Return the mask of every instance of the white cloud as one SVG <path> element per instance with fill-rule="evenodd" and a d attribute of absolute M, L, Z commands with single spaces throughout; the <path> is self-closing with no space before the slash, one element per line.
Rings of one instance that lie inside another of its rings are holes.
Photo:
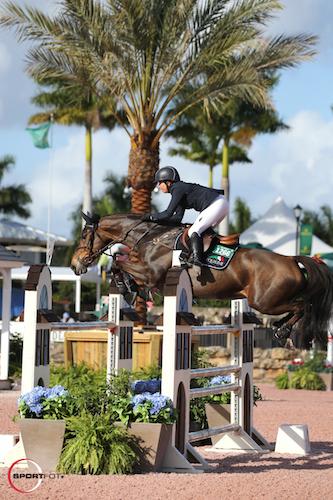
<path fill-rule="evenodd" d="M 269 137 L 258 138 L 250 154 L 254 164 L 250 167 L 238 165 L 231 168 L 232 194 L 233 199 L 238 195 L 247 200 L 254 214 L 258 215 L 266 211 L 277 196 L 281 195 L 289 205 L 300 203 L 305 209 L 317 210 L 324 204 L 331 205 L 333 188 L 332 164 L 333 152 L 333 119 L 326 121 L 316 112 L 300 112 L 292 118 L 290 122 L 291 130 Z"/>

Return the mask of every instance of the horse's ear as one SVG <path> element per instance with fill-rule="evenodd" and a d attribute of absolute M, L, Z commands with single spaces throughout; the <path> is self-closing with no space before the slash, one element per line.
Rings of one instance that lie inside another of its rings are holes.
<path fill-rule="evenodd" d="M 92 222 L 91 215 L 90 217 L 89 211 L 86 215 L 82 210 L 81 213 L 83 219 L 84 219 L 86 223 L 91 224 Z"/>
<path fill-rule="evenodd" d="M 98 223 L 100 219 L 100 216 L 97 214 L 95 214 L 91 215 L 88 211 L 86 215 L 82 210 L 81 213 L 81 214 L 86 223 L 90 225 L 93 225 Z"/>

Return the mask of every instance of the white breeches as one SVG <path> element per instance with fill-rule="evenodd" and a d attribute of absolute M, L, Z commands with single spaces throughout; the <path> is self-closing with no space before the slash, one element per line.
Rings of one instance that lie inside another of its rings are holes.
<path fill-rule="evenodd" d="M 228 202 L 223 195 L 219 195 L 217 199 L 210 205 L 206 209 L 201 212 L 187 233 L 190 237 L 195 232 L 200 235 L 208 228 L 213 226 L 217 224 L 222 221 L 228 212 L 229 206 Z"/>

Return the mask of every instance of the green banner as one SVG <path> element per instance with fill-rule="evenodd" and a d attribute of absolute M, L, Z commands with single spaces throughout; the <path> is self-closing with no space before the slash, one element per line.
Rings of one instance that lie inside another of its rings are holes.
<path fill-rule="evenodd" d="M 47 123 L 41 125 L 37 127 L 31 128 L 30 127 L 26 128 L 26 129 L 31 136 L 33 141 L 34 146 L 41 149 L 45 149 L 50 147 L 50 145 L 48 141 L 48 135 L 51 124 L 51 122 L 47 122 Z"/>
<path fill-rule="evenodd" d="M 300 229 L 300 255 L 309 255 L 311 254 L 312 242 L 312 225 L 310 224 L 301 224 Z"/>

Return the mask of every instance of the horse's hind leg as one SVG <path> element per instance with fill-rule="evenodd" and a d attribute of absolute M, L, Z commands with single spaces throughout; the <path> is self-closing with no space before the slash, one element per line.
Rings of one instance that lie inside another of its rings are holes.
<path fill-rule="evenodd" d="M 279 320 L 278 320 L 273 323 L 273 327 L 277 329 L 280 329 L 283 324 L 284 324 L 290 319 L 294 316 L 294 312 L 291 312 L 284 316 Z"/>
<path fill-rule="evenodd" d="M 293 328 L 303 315 L 305 310 L 301 309 L 294 313 L 290 313 L 286 316 L 280 320 L 274 323 L 275 329 L 277 326 L 277 330 L 274 333 L 274 337 L 281 343 L 286 341 L 290 337 Z"/>

